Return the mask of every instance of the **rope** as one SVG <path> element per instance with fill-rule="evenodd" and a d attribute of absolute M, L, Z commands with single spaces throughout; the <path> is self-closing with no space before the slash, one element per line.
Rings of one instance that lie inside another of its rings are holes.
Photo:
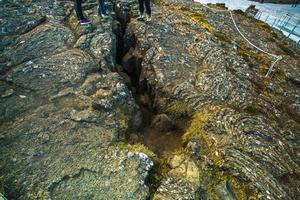
<path fill-rule="evenodd" d="M 282 59 L 282 56 L 278 56 L 274 63 L 271 65 L 266 75 L 264 76 L 267 77 L 268 77 L 272 71 L 274 66 L 276 66 L 274 65 Z"/>
<path fill-rule="evenodd" d="M 268 77 L 271 73 L 273 69 L 277 62 L 278 63 L 281 59 L 282 61 L 282 56 L 280 55 L 276 55 L 268 52 L 264 50 L 257 46 L 247 39 L 243 33 L 241 32 L 236 23 L 233 16 L 232 11 L 228 10 L 223 10 L 212 8 L 204 4 L 201 5 L 207 8 L 216 12 L 222 12 L 226 13 L 229 12 L 230 14 L 231 19 L 235 27 L 235 28 L 242 37 L 245 40 L 252 46 L 258 50 L 276 59 L 271 65 L 265 77 Z"/>

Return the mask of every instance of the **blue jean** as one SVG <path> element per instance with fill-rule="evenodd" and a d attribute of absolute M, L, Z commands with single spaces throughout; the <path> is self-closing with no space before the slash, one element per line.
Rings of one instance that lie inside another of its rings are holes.
<path fill-rule="evenodd" d="M 107 11 L 106 4 L 105 6 L 104 0 L 99 0 L 99 5 L 98 12 L 105 15 L 108 14 Z"/>
<path fill-rule="evenodd" d="M 151 9 L 150 0 L 138 0 L 139 4 L 139 8 L 140 14 L 144 14 L 144 5 L 146 8 L 146 12 L 148 16 L 151 16 Z"/>
<path fill-rule="evenodd" d="M 75 8 L 77 17 L 79 20 L 84 18 L 83 11 L 82 12 L 82 7 L 81 2 L 82 4 L 81 0 L 75 0 Z"/>

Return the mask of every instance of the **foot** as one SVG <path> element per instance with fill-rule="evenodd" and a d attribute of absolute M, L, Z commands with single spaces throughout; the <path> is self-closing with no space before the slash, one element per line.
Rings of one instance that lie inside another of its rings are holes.
<path fill-rule="evenodd" d="M 101 14 L 101 16 L 104 20 L 105 19 L 109 18 L 109 15 L 107 14 Z"/>
<path fill-rule="evenodd" d="M 144 15 L 138 15 L 140 16 L 136 19 L 139 21 L 144 21 Z"/>
<path fill-rule="evenodd" d="M 79 19 L 79 23 L 83 25 L 86 24 L 90 24 L 91 23 L 89 19 L 87 18 L 81 18 L 83 19 Z"/>
<path fill-rule="evenodd" d="M 151 23 L 152 21 L 152 17 L 151 16 L 147 16 L 146 21 L 147 23 Z"/>

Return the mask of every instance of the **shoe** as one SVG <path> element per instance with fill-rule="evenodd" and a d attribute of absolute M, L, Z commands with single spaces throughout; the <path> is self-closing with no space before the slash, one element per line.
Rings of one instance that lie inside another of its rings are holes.
<path fill-rule="evenodd" d="M 146 21 L 147 23 L 151 23 L 152 21 L 152 17 L 151 16 L 147 16 Z"/>
<path fill-rule="evenodd" d="M 81 18 L 83 19 L 79 19 L 79 23 L 82 25 L 86 24 L 90 24 L 91 23 L 89 19 L 87 18 Z"/>
<path fill-rule="evenodd" d="M 136 19 L 139 21 L 144 21 L 144 15 L 138 15 L 140 16 Z"/>
<path fill-rule="evenodd" d="M 109 18 L 109 15 L 107 14 L 101 14 L 101 16 L 104 20 L 105 19 Z"/>

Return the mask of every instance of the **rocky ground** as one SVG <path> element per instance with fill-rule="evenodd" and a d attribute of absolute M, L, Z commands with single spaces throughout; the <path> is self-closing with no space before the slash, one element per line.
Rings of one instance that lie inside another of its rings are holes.
<path fill-rule="evenodd" d="M 217 12 L 192 1 L 174 0 L 160 0 L 153 5 L 154 21 L 150 24 L 137 21 L 137 1 L 108 1 L 112 18 L 105 20 L 96 15 L 97 1 L 85 0 L 84 9 L 92 21 L 91 25 L 80 26 L 76 20 L 72 1 L 28 0 L 1 0 L 0 15 L 1 23 L 0 98 L 0 149 L 1 153 L 0 172 L 0 192 L 10 199 L 213 199 L 297 199 L 300 194 L 299 166 L 300 102 L 300 67 L 299 50 L 291 40 L 285 39 L 281 33 L 239 11 L 232 14 L 244 35 L 261 48 L 283 57 L 269 77 L 264 77 L 274 59 L 250 46 L 237 32 L 233 25 L 228 12 Z M 222 6 L 210 5 L 216 9 L 225 10 Z"/>

